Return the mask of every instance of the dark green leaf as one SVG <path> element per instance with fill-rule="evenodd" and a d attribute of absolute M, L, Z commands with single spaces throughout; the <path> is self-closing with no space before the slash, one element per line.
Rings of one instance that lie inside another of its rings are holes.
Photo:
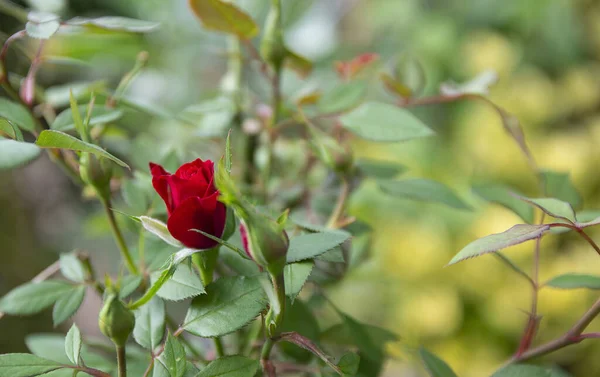
<path fill-rule="evenodd" d="M 393 162 L 381 160 L 364 159 L 360 159 L 356 161 L 356 165 L 359 171 L 363 174 L 369 177 L 385 179 L 393 178 L 401 174 L 407 170 L 405 166 Z"/>
<path fill-rule="evenodd" d="M 545 285 L 555 288 L 566 289 L 588 288 L 589 289 L 600 289 L 600 276 L 587 275 L 583 274 L 577 274 L 571 273 L 554 277 L 548 281 Z"/>
<path fill-rule="evenodd" d="M 535 366 L 527 365 L 509 365 L 493 374 L 492 377 L 553 377 L 551 370 Z"/>
<path fill-rule="evenodd" d="M 139 287 L 143 280 L 143 276 L 133 275 L 128 275 L 123 278 L 120 285 L 119 294 L 119 298 L 123 299 L 127 297 L 133 293 Z"/>
<path fill-rule="evenodd" d="M 59 298 L 54 305 L 52 316 L 53 316 L 53 322 L 55 327 L 62 323 L 74 315 L 81 305 L 85 296 L 86 290 L 86 285 L 81 285 L 79 286 L 73 286 L 71 290 Z"/>
<path fill-rule="evenodd" d="M 80 356 L 82 345 L 82 339 L 80 331 L 76 324 L 73 324 L 66 336 L 65 341 L 65 352 L 69 360 L 75 365 L 79 365 L 80 360 Z"/>
<path fill-rule="evenodd" d="M 124 167 L 129 168 L 129 167 L 126 163 L 107 152 L 103 149 L 95 145 L 88 143 L 62 132 L 53 130 L 45 130 L 40 133 L 36 142 L 37 145 L 43 148 L 56 148 L 72 150 L 83 152 L 88 152 L 97 155 L 97 156 L 107 158 Z"/>
<path fill-rule="evenodd" d="M 182 263 L 177 268 L 173 275 L 160 289 L 157 293 L 158 296 L 164 299 L 172 301 L 178 301 L 197 296 L 205 293 L 205 290 L 201 280 L 191 267 L 187 263 Z M 153 282 L 158 279 L 158 273 L 153 274 Z"/>
<path fill-rule="evenodd" d="M 37 158 L 41 151 L 39 147 L 34 144 L 30 143 L 7 139 L 0 139 L 0 170 L 10 169 L 22 166 Z"/>
<path fill-rule="evenodd" d="M 0 355 L 0 377 L 27 377 L 38 376 L 61 368 L 61 365 L 53 361 L 47 360 L 34 355 L 16 353 L 14 354 L 6 354 Z"/>
<path fill-rule="evenodd" d="M 122 117 L 124 111 L 114 108 L 110 109 L 102 106 L 97 106 L 92 109 L 91 117 L 88 125 L 92 126 L 100 124 L 110 123 Z M 52 129 L 60 131 L 68 131 L 73 130 L 76 128 L 74 123 L 72 110 L 69 108 L 60 113 L 53 122 L 51 126 Z M 87 115 L 87 105 L 80 105 L 78 108 L 80 115 L 83 120 Z"/>
<path fill-rule="evenodd" d="M 576 188 L 574 186 L 569 177 L 569 173 L 564 173 L 546 170 L 548 171 L 541 172 L 543 178 L 545 191 L 545 195 L 570 203 L 575 209 L 581 206 L 582 199 Z"/>
<path fill-rule="evenodd" d="M 164 302 L 159 297 L 154 297 L 150 302 L 135 311 L 135 315 L 136 319 L 133 334 L 135 341 L 143 347 L 152 351 L 156 349 L 161 342 L 164 335 L 166 318 Z"/>
<path fill-rule="evenodd" d="M 435 133 L 407 110 L 388 104 L 372 102 L 367 102 L 339 118 L 343 126 L 358 136 L 370 140 L 384 142 L 395 142 L 408 140 L 416 138 L 431 136 Z"/>
<path fill-rule="evenodd" d="M 37 283 L 27 283 L 16 288 L 11 291 L 0 300 L 0 311 L 13 315 L 28 315 L 37 313 L 50 306 L 73 289 L 73 286 L 67 283 L 53 280 L 50 280 Z"/>
<path fill-rule="evenodd" d="M 507 247 L 519 244 L 539 237 L 549 229 L 549 225 L 536 225 L 518 224 L 504 232 L 487 236 L 472 242 L 462 249 L 459 253 L 455 255 L 449 263 L 449 265 L 462 261 L 462 260 L 478 256 L 488 253 L 498 251 Z"/>
<path fill-rule="evenodd" d="M 534 222 L 534 209 L 516 197 L 512 193 L 519 194 L 507 186 L 495 184 L 481 184 L 473 187 L 473 192 L 488 201 L 499 204 L 514 212 L 526 222 L 530 224 Z"/>
<path fill-rule="evenodd" d="M 350 238 L 350 234 L 346 232 L 324 232 L 320 233 L 304 234 L 291 239 L 287 255 L 287 262 L 290 263 L 314 258 L 340 245 L 348 239 Z"/>
<path fill-rule="evenodd" d="M 182 326 L 187 331 L 195 335 L 203 337 L 214 337 L 224 335 L 239 329 L 256 317 L 266 307 L 266 300 L 265 293 L 258 279 L 253 277 L 223 277 L 207 286 L 206 290 L 207 294 L 194 298 Z"/>
<path fill-rule="evenodd" d="M 135 33 L 144 33 L 153 31 L 159 27 L 159 23 L 122 17 L 110 16 L 106 16 L 108 17 L 90 18 L 77 17 L 67 21 L 67 24 L 78 26 L 94 27 L 108 30 L 132 32 Z"/>
<path fill-rule="evenodd" d="M 441 203 L 457 209 L 470 210 L 471 208 L 450 189 L 446 186 L 438 182 L 425 179 L 411 179 L 398 181 L 390 180 L 383 180 L 379 181 L 379 186 L 382 191 L 389 195 L 399 198 L 403 198 L 421 201 Z"/>
<path fill-rule="evenodd" d="M 341 247 L 336 247 L 316 257 L 317 260 L 321 260 L 326 262 L 335 263 L 344 263 L 345 259 L 343 251 Z"/>
<path fill-rule="evenodd" d="M 288 299 L 286 303 L 285 316 L 278 330 L 282 332 L 289 332 L 294 331 L 307 338 L 312 339 L 318 339 L 320 332 L 319 325 L 310 308 L 305 303 L 298 299 L 293 301 Z M 298 361 L 304 363 L 308 362 L 312 357 L 311 353 L 293 344 L 287 343 L 280 343 L 279 345 L 284 352 Z"/>
<path fill-rule="evenodd" d="M 358 371 L 359 366 L 360 362 L 360 356 L 355 353 L 351 352 L 343 355 L 340 359 L 337 365 L 339 369 L 343 372 L 344 376 L 355 376 Z"/>
<path fill-rule="evenodd" d="M 211 362 L 198 373 L 195 377 L 253 377 L 257 372 L 259 365 L 258 361 L 239 355 L 231 356 L 222 357 Z"/>
<path fill-rule="evenodd" d="M 65 253 L 60 255 L 60 266 L 61 274 L 66 278 L 74 282 L 81 283 L 85 282 L 87 278 L 87 273 L 83 264 L 76 254 L 72 253 Z"/>
<path fill-rule="evenodd" d="M 185 349 L 178 339 L 174 337 L 171 333 L 169 333 L 163 351 L 158 359 L 156 359 L 156 362 L 161 364 L 168 372 L 170 377 L 183 377 L 186 370 L 186 358 Z"/>
<path fill-rule="evenodd" d="M 425 349 L 421 348 L 419 352 L 421 358 L 427 370 L 431 377 L 457 377 L 450 367 L 441 359 L 436 356 Z"/>
<path fill-rule="evenodd" d="M 342 85 L 337 85 L 322 96 L 317 105 L 320 112 L 325 113 L 335 113 L 351 109 L 359 105 L 366 95 L 367 87 L 366 83 L 359 81 L 351 81 L 351 82 L 340 84 Z"/>
<path fill-rule="evenodd" d="M 313 260 L 303 261 L 304 262 L 293 263 L 286 265 L 284 269 L 285 289 L 287 296 L 294 300 L 301 290 L 308 278 L 314 266 Z"/>
<path fill-rule="evenodd" d="M 220 0 L 190 0 L 189 2 L 192 10 L 197 17 L 201 20 L 205 28 L 212 30 L 219 31 L 236 35 L 244 39 L 250 39 L 257 35 L 259 28 L 250 16 L 231 3 Z"/>
<path fill-rule="evenodd" d="M 6 98 L 0 97 L 0 118 L 4 118 L 20 127 L 24 130 L 29 131 L 35 131 L 35 121 L 30 113 L 27 108 L 20 104 L 9 100 Z"/>

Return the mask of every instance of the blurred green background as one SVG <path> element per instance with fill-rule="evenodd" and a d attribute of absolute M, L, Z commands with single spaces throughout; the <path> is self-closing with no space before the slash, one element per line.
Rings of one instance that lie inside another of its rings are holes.
<path fill-rule="evenodd" d="M 403 342 L 386 347 L 393 358 L 386 367 L 386 376 L 418 376 L 424 374 L 414 362 L 412 350 L 422 343 L 442 357 L 463 377 L 485 377 L 513 353 L 524 327 L 531 294 L 528 284 L 489 255 L 444 268 L 454 254 L 473 239 L 504 230 L 521 221 L 509 211 L 485 203 L 470 192 L 473 182 L 504 182 L 529 195 L 537 195 L 535 178 L 513 141 L 504 132 L 497 114 L 484 103 L 460 103 L 420 107 L 413 112 L 439 133 L 437 137 L 397 144 L 378 144 L 355 140 L 356 155 L 396 161 L 410 168 L 405 175 L 439 180 L 451 187 L 475 210 L 460 211 L 433 204 L 416 203 L 384 197 L 373 184 L 364 184 L 351 200 L 351 212 L 374 227 L 373 258 L 352 272 L 341 285 L 331 288 L 333 300 L 343 309 L 367 323 L 378 324 L 401 335 Z M 335 85 L 332 63 L 366 52 L 378 52 L 380 69 L 389 69 L 397 54 L 410 52 L 422 62 L 427 78 L 426 94 L 435 94 L 444 80 L 464 81 L 490 68 L 501 78 L 491 92 L 491 99 L 521 119 L 529 145 L 542 168 L 569 172 L 588 209 L 600 209 L 599 141 L 600 135 L 600 1 L 589 0 L 283 0 L 288 45 L 315 62 L 317 70 L 305 81 L 291 73 L 284 78 L 284 93 L 289 96 L 314 88 L 324 89 Z M 30 0 L 20 5 L 60 14 L 64 18 L 75 16 L 119 15 L 162 22 L 160 30 L 144 36 L 100 33 L 56 36 L 47 45 L 52 55 L 78 59 L 89 64 L 49 62 L 39 72 L 39 85 L 54 88 L 52 100 L 64 106 L 60 85 L 76 81 L 104 80 L 113 87 L 132 66 L 139 50 L 149 51 L 150 65 L 134 82 L 127 95 L 140 103 L 177 112 L 216 93 L 225 69 L 226 37 L 203 30 L 187 9 L 185 0 Z M 114 271 L 114 247 L 96 205 L 82 196 L 50 161 L 41 159 L 24 169 L 0 173 L 0 295 L 28 280 L 57 258 L 58 253 L 84 246 L 105 270 Z M 180 127 L 180 123 L 128 113 L 124 121 L 133 146 L 122 143 L 123 134 L 108 135 L 112 148 L 132 159 L 138 170 L 174 151 L 179 159 L 218 157 L 222 151 L 203 137 L 212 133 L 207 121 L 196 130 Z M 542 244 L 541 281 L 565 272 L 594 273 L 600 268 L 599 255 L 573 235 L 549 235 Z M 540 313 L 544 316 L 537 341 L 549 340 L 562 334 L 596 298 L 593 291 L 566 291 L 543 289 L 540 298 Z M 53 330 L 49 313 L 31 318 L 4 318 L 0 320 L 0 353 L 24 350 L 24 335 Z M 579 377 L 600 375 L 599 342 L 589 341 L 552 354 L 546 361 L 559 364 Z M 31 50 L 25 42 L 8 54 L 11 70 L 25 76 Z M 97 333 L 95 314 L 98 304 L 90 294 L 77 318 L 88 333 Z M 529 270 L 533 245 L 527 243 L 510 249 L 508 255 Z M 264 18 L 267 0 L 238 0 L 258 21 Z M 0 15 L 0 40 L 24 27 L 10 16 Z M 393 101 L 373 76 L 369 97 Z M 256 75 L 247 79 L 259 93 L 261 78 Z"/>

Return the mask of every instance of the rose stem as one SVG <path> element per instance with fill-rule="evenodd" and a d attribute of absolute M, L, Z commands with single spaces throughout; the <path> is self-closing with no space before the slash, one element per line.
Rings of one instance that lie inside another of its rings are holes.
<path fill-rule="evenodd" d="M 117 353 L 118 371 L 118 377 L 125 377 L 127 376 L 126 363 L 126 353 L 125 346 L 117 346 L 116 349 Z"/>
<path fill-rule="evenodd" d="M 131 273 L 135 275 L 139 275 L 139 271 L 132 258 L 128 248 L 121 231 L 117 223 L 113 212 L 111 208 L 111 203 L 110 198 L 102 198 L 101 200 L 105 210 L 113 235 L 116 242 L 128 268 Z"/>

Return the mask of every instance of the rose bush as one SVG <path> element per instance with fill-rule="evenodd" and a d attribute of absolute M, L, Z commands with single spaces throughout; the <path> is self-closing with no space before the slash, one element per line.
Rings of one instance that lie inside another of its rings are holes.
<path fill-rule="evenodd" d="M 179 167 L 175 174 L 171 174 L 158 164 L 150 163 L 150 168 L 153 186 L 165 203 L 168 215 L 167 227 L 172 236 L 188 247 L 196 249 L 208 249 L 218 245 L 215 241 L 191 229 L 197 229 L 218 237 L 222 235 L 225 226 L 226 216 L 226 206 L 218 200 L 219 191 L 214 187 L 214 163 L 209 160 L 196 159 Z"/>

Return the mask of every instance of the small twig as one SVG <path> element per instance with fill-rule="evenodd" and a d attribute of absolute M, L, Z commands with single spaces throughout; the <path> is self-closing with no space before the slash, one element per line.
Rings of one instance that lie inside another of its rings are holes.
<path fill-rule="evenodd" d="M 339 227 L 338 221 L 343 214 L 350 191 L 350 186 L 346 178 L 342 178 L 340 193 L 333 211 L 332 212 L 326 226 L 329 228 L 336 229 Z"/>

